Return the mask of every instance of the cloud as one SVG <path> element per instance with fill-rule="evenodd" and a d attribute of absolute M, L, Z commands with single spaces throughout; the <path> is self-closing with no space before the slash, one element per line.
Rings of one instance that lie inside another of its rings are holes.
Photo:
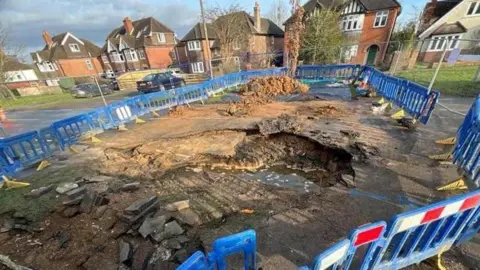
<path fill-rule="evenodd" d="M 0 0 L 0 17 L 4 26 L 10 30 L 13 43 L 24 46 L 30 50 L 35 47 L 38 51 L 43 45 L 43 40 L 41 36 L 41 30 L 48 30 L 52 35 L 64 32 L 72 32 L 78 37 L 87 39 L 101 46 L 109 32 L 115 28 L 120 26 L 124 17 L 129 16 L 134 20 L 139 18 L 152 16 L 172 29 L 181 37 L 199 20 L 199 11 L 184 3 L 160 1 L 130 0 L 24 0 L 19 4 L 19 0 Z"/>

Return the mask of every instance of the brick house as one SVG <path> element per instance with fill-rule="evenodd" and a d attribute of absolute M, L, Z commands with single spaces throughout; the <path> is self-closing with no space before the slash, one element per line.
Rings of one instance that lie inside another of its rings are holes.
<path fill-rule="evenodd" d="M 283 52 L 284 43 L 284 31 L 272 21 L 266 18 L 260 17 L 260 7 L 257 2 L 254 8 L 253 17 L 244 11 L 230 14 L 223 16 L 223 20 L 227 16 L 238 16 L 238 23 L 244 23 L 246 27 L 248 36 L 245 38 L 246 42 L 245 46 L 239 46 L 234 48 L 235 62 L 242 60 L 248 61 L 256 55 L 269 54 L 278 54 Z M 209 48 L 213 62 L 212 65 L 215 65 L 215 59 L 221 59 L 221 46 L 220 41 L 217 37 L 215 30 L 212 24 L 207 24 L 208 38 L 207 42 L 204 28 L 202 23 L 198 23 L 182 38 L 181 42 L 185 44 L 186 56 L 189 66 L 189 71 L 193 73 L 200 73 L 208 71 L 208 65 L 207 61 L 208 57 L 206 48 Z M 221 20 L 221 17 L 216 20 Z"/>
<path fill-rule="evenodd" d="M 47 78 L 47 84 L 55 84 L 56 78 L 66 76 L 71 77 L 93 75 L 97 75 L 103 72 L 103 68 L 99 60 L 100 48 L 91 42 L 85 39 L 81 39 L 68 32 L 51 37 L 47 31 L 43 31 L 42 36 L 45 42 L 45 46 L 42 50 L 31 53 L 30 54 L 34 63 L 43 77 Z"/>
<path fill-rule="evenodd" d="M 419 54 L 417 60 L 422 62 L 431 63 L 439 61 L 444 50 L 447 49 L 446 59 L 452 50 L 460 48 L 462 56 L 477 55 L 475 61 L 480 61 L 480 46 L 479 42 L 471 41 L 472 40 L 480 39 L 480 0 L 455 0 L 441 1 L 433 0 L 426 4 L 420 21 L 418 38 L 423 42 L 419 42 Z"/>
<path fill-rule="evenodd" d="M 174 31 L 169 28 L 152 17 L 144 18 L 139 20 L 133 21 L 127 16 L 123 21 L 123 25 L 115 29 L 107 36 L 105 45 L 102 48 L 102 52 L 101 57 L 106 70 L 111 70 L 117 72 L 155 68 L 165 68 L 177 61 L 177 54 L 174 48 L 177 42 Z"/>
<path fill-rule="evenodd" d="M 342 48 L 342 56 L 346 62 L 358 64 L 378 65 L 383 62 L 391 36 L 395 26 L 397 18 L 401 11 L 401 5 L 395 0 L 351 0 L 347 1 L 339 0 L 311 0 L 303 5 L 306 17 L 316 11 L 325 8 L 332 8 L 341 11 L 340 27 L 339 30 L 342 31 L 348 45 Z M 283 52 L 285 52 L 284 59 L 288 57 L 286 47 Z M 284 23 L 288 28 L 289 19 Z"/>

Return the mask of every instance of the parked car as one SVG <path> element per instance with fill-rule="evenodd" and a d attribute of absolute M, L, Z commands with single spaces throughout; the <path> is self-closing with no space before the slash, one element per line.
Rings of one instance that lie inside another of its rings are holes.
<path fill-rule="evenodd" d="M 137 90 L 143 93 L 149 93 L 161 91 L 168 89 L 178 88 L 186 85 L 184 79 L 176 77 L 169 73 L 155 73 L 147 76 L 142 79 L 142 81 L 137 81 Z"/>
<path fill-rule="evenodd" d="M 83 83 L 85 84 L 81 84 L 77 85 L 71 89 L 71 95 L 76 98 L 92 98 L 96 96 L 101 96 L 101 94 L 96 84 L 90 83 Z M 101 90 L 104 95 L 108 95 L 113 93 L 113 89 L 109 87 L 106 85 L 100 85 Z"/>
<path fill-rule="evenodd" d="M 109 70 L 105 70 L 105 74 L 104 72 L 101 77 L 107 79 L 112 79 L 116 78 L 115 72 L 113 70 L 107 69 Z"/>

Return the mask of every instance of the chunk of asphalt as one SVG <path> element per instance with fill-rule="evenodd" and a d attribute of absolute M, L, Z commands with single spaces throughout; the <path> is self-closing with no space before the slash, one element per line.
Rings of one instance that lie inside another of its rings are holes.
<path fill-rule="evenodd" d="M 48 185 L 48 186 L 37 188 L 39 189 L 34 189 L 30 191 L 31 192 L 25 194 L 24 197 L 29 198 L 37 198 L 46 194 L 50 192 L 56 186 L 52 185 Z"/>
<path fill-rule="evenodd" d="M 82 202 L 84 195 L 80 195 L 79 197 L 65 201 L 62 204 L 66 206 L 69 206 L 78 205 Z"/>
<path fill-rule="evenodd" d="M 149 235 L 155 232 L 159 232 L 163 231 L 164 226 L 169 217 L 165 215 L 160 216 L 152 217 L 147 217 L 138 230 L 138 231 L 145 239 Z"/>
<path fill-rule="evenodd" d="M 94 191 L 88 191 L 84 196 L 81 202 L 80 206 L 80 210 L 85 213 L 90 213 L 92 208 L 95 203 L 97 195 L 98 194 Z"/>
<path fill-rule="evenodd" d="M 170 238 L 172 239 L 164 240 L 162 243 L 163 246 L 169 249 L 171 249 L 178 250 L 182 248 L 182 246 L 180 242 L 175 238 Z"/>
<path fill-rule="evenodd" d="M 121 191 L 128 192 L 135 191 L 139 189 L 140 187 L 140 182 L 131 182 L 133 183 L 129 183 L 124 185 L 120 188 Z"/>
<path fill-rule="evenodd" d="M 158 202 L 158 198 L 156 196 L 152 196 L 147 198 L 141 199 L 135 202 L 128 207 L 124 210 L 126 214 L 133 215 L 138 214 L 148 207 L 156 202 Z"/>
<path fill-rule="evenodd" d="M 152 234 L 152 238 L 159 243 L 165 239 L 167 239 L 180 235 L 184 233 L 184 229 L 175 221 L 171 221 L 171 222 L 165 224 L 163 231 Z"/>
<path fill-rule="evenodd" d="M 131 258 L 133 254 L 131 246 L 129 243 L 121 239 L 120 241 L 119 239 L 119 262 L 122 263 L 127 261 Z"/>
<path fill-rule="evenodd" d="M 152 202 L 154 203 L 147 206 L 140 213 L 136 214 L 124 214 L 120 216 L 120 220 L 130 225 L 134 224 L 135 223 L 150 214 L 158 210 L 159 206 L 159 202 L 160 201 L 156 200 Z"/>
<path fill-rule="evenodd" d="M 80 210 L 79 206 L 71 206 L 73 207 L 68 207 L 63 210 L 61 214 L 63 217 L 70 218 L 74 216 L 80 212 Z"/>
<path fill-rule="evenodd" d="M 177 220 L 182 223 L 187 224 L 191 226 L 200 225 L 202 224 L 200 217 L 196 212 L 191 209 L 183 209 L 183 210 L 176 212 L 173 215 L 173 217 Z"/>
<path fill-rule="evenodd" d="M 86 187 L 84 185 L 83 187 L 79 187 L 71 190 L 65 193 L 68 197 L 69 199 L 73 199 L 80 196 L 81 195 L 86 193 L 87 191 Z"/>
<path fill-rule="evenodd" d="M 69 183 L 64 183 L 59 185 L 56 189 L 56 192 L 60 194 L 64 194 L 74 189 L 78 188 L 78 184 L 71 182 L 67 182 Z"/>

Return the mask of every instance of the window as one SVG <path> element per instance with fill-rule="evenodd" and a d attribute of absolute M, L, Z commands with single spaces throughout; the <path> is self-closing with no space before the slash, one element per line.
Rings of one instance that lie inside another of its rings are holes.
<path fill-rule="evenodd" d="M 189 51 L 200 51 L 201 49 L 201 45 L 200 41 L 196 40 L 197 41 L 189 41 L 187 44 Z"/>
<path fill-rule="evenodd" d="M 358 45 L 353 45 L 346 47 L 344 54 L 344 57 L 346 61 L 350 61 L 352 58 L 356 57 L 358 50 Z"/>
<path fill-rule="evenodd" d="M 274 45 L 275 43 L 275 37 L 273 36 L 271 36 L 271 40 L 270 41 L 271 45 Z"/>
<path fill-rule="evenodd" d="M 48 62 L 46 62 L 47 67 L 47 71 L 54 71 L 54 65 L 53 67 L 52 63 Z"/>
<path fill-rule="evenodd" d="M 136 51 L 134 49 L 130 49 L 128 50 L 124 50 L 124 52 L 123 52 L 127 61 L 137 61 L 138 59 Z"/>
<path fill-rule="evenodd" d="M 94 67 L 91 60 L 90 59 L 86 59 L 88 60 L 85 60 L 86 65 L 88 70 L 93 70 L 94 68 Z"/>
<path fill-rule="evenodd" d="M 114 51 L 110 53 L 110 58 L 111 58 L 113 62 L 122 62 L 123 55 L 119 54 L 117 53 L 119 52 Z"/>
<path fill-rule="evenodd" d="M 191 64 L 191 68 L 193 73 L 203 73 L 204 71 L 204 67 L 203 62 L 196 62 L 198 63 L 193 63 Z"/>
<path fill-rule="evenodd" d="M 349 31 L 358 30 L 362 29 L 362 24 L 363 20 L 362 19 L 362 15 L 350 15 L 342 17 L 341 28 L 344 31 Z"/>
<path fill-rule="evenodd" d="M 166 40 L 165 33 L 157 33 L 157 39 L 159 43 L 166 43 Z"/>
<path fill-rule="evenodd" d="M 376 14 L 374 22 L 374 27 L 382 27 L 386 26 L 388 18 L 389 11 L 387 10 L 381 10 L 383 11 L 378 11 Z"/>
<path fill-rule="evenodd" d="M 17 80 L 22 80 L 23 78 L 20 74 L 16 74 Z"/>
<path fill-rule="evenodd" d="M 239 50 L 240 49 L 240 45 L 238 40 L 234 40 L 233 45 L 233 49 L 235 50 Z M 254 37 L 253 41 L 255 39 Z M 253 42 L 252 44 L 254 44 Z"/>
<path fill-rule="evenodd" d="M 443 51 L 447 45 L 449 46 L 447 50 L 451 50 L 457 48 L 459 44 L 460 35 L 452 35 L 448 36 L 436 36 L 431 39 L 428 51 Z"/>
<path fill-rule="evenodd" d="M 106 64 L 108 64 L 109 60 L 108 62 L 108 58 L 107 55 L 103 54 L 101 55 L 102 61 Z"/>
<path fill-rule="evenodd" d="M 240 62 L 240 58 L 238 57 L 234 57 L 234 61 L 236 65 L 237 63 L 237 66 Z"/>
<path fill-rule="evenodd" d="M 70 50 L 73 52 L 80 52 L 80 48 L 79 48 L 78 44 L 74 43 L 73 44 L 69 44 Z"/>
<path fill-rule="evenodd" d="M 140 59 L 145 59 L 145 55 L 143 49 L 138 49 L 138 54 Z"/>
<path fill-rule="evenodd" d="M 480 2 L 471 2 L 467 12 L 467 15 L 470 16 L 480 15 Z"/>

